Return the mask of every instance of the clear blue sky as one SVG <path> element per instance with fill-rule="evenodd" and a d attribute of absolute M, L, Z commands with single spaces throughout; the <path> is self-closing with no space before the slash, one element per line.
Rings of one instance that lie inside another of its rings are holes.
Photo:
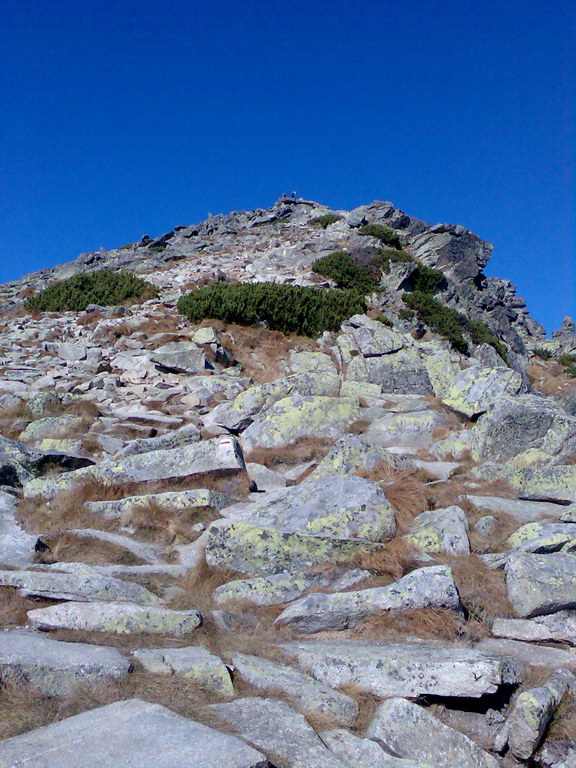
<path fill-rule="evenodd" d="M 498 3 L 458 0 L 283 2 L 164 0 L 2 0 L 0 11 L 0 207 L 0 282 L 73 258 L 83 251 L 115 246 L 200 220 L 210 213 L 269 206 L 282 192 L 296 189 L 300 195 L 343 209 L 382 198 L 425 220 L 464 224 L 496 245 L 488 273 L 513 280 L 534 314 L 551 331 L 567 312 L 576 313 L 574 131 L 576 10 L 568 0 L 510 0 Z"/>

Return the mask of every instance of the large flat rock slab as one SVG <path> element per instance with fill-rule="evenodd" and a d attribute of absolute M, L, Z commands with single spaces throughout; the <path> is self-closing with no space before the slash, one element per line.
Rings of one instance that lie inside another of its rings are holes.
<path fill-rule="evenodd" d="M 30 625 L 41 630 L 62 629 L 102 632 L 124 635 L 144 633 L 149 634 L 182 637 L 197 628 L 201 622 L 201 617 L 198 611 L 175 611 L 158 607 L 137 605 L 129 603 L 114 603 L 94 602 L 88 603 L 71 602 L 28 611 Z"/>
<path fill-rule="evenodd" d="M 513 499 L 490 496 L 466 495 L 465 499 L 484 511 L 497 514 L 503 513 L 514 518 L 520 523 L 527 523 L 548 518 L 557 518 L 565 508 L 561 505 L 549 502 L 543 502 Z"/>
<path fill-rule="evenodd" d="M 236 677 L 237 676 L 260 692 L 279 695 L 287 700 L 294 708 L 302 713 L 324 717 L 343 726 L 352 727 L 358 715 L 358 705 L 354 699 L 319 682 L 294 667 L 254 656 L 243 654 L 237 654 L 231 658 Z"/>
<path fill-rule="evenodd" d="M 259 575 L 269 575 L 285 572 L 302 572 L 318 564 L 345 564 L 355 562 L 363 555 L 372 551 L 384 551 L 385 545 L 360 539 L 344 539 L 278 531 L 274 529 L 226 520 L 219 520 L 212 524 L 207 531 L 206 548 L 206 559 L 209 565 L 220 570 L 232 570 L 242 574 Z"/>
<path fill-rule="evenodd" d="M 48 695 L 64 695 L 72 691 L 75 686 L 82 684 L 103 682 L 107 679 L 120 679 L 129 673 L 130 663 L 116 648 L 96 646 L 92 644 L 64 642 L 51 639 L 44 634 L 28 630 L 0 631 L 0 679 L 20 681 L 39 689 Z"/>
<path fill-rule="evenodd" d="M 545 466 L 513 467 L 503 464 L 487 463 L 478 467 L 475 471 L 478 476 L 489 481 L 504 479 L 517 491 L 519 498 L 538 501 L 570 503 L 576 500 L 576 465 Z"/>
<path fill-rule="evenodd" d="M 498 618 L 493 621 L 492 632 L 494 636 L 524 641 L 541 642 L 554 642 L 567 643 L 571 645 L 576 645 L 576 610 L 566 610 L 547 615 L 535 617 L 531 619 L 514 619 Z"/>
<path fill-rule="evenodd" d="M 60 600 L 87 601 L 137 602 L 146 605 L 153 605 L 162 602 L 159 598 L 141 585 L 96 573 L 88 567 L 73 573 L 63 573 L 44 570 L 38 571 L 0 571 L 0 586 L 16 587 L 21 594 Z"/>
<path fill-rule="evenodd" d="M 409 758 L 437 768 L 498 768 L 499 760 L 480 748 L 468 737 L 437 719 L 425 709 L 403 698 L 392 698 L 379 705 L 372 721 L 369 726 L 366 735 L 394 754 L 405 758 Z"/>
<path fill-rule="evenodd" d="M 220 768 L 267 768 L 268 762 L 262 754 L 234 736 L 228 735 L 181 716 L 161 706 L 136 699 L 129 699 L 92 710 L 0 742 L 0 765 L 4 768 L 90 768 Z"/>
<path fill-rule="evenodd" d="M 221 515 L 228 519 L 283 531 L 346 538 L 359 538 L 376 541 L 394 536 L 396 525 L 392 509 L 380 485 L 374 481 L 354 476 L 335 476 L 306 482 L 299 485 L 262 494 L 254 501 L 232 505 L 221 510 Z"/>
<path fill-rule="evenodd" d="M 496 691 L 500 685 L 520 682 L 522 665 L 510 658 L 496 653 L 487 653 L 474 649 L 444 645 L 429 645 L 417 643 L 369 642 L 348 640 L 344 641 L 304 641 L 287 643 L 282 646 L 288 655 L 296 658 L 300 667 L 321 682 L 334 688 L 350 685 L 378 696 L 396 696 L 401 694 L 412 697 L 428 694 L 442 696 L 478 697 Z"/>
<path fill-rule="evenodd" d="M 495 654 L 505 654 L 509 657 L 516 659 L 530 666 L 543 667 L 563 668 L 576 671 L 576 655 L 569 650 L 555 647 L 549 647 L 511 639 L 491 638 L 483 638 L 475 647 L 482 651 Z"/>
<path fill-rule="evenodd" d="M 361 590 L 330 594 L 314 593 L 292 603 L 278 616 L 275 623 L 289 626 L 300 632 L 311 634 L 318 631 L 344 630 L 355 626 L 368 615 L 379 614 L 392 610 L 398 611 L 425 608 L 443 608 L 459 611 L 461 607 L 459 596 L 450 568 L 446 566 L 433 566 L 415 570 L 391 585 Z"/>
<path fill-rule="evenodd" d="M 285 702 L 269 699 L 256 697 L 239 699 L 229 703 L 212 705 L 211 710 L 241 737 L 269 756 L 272 763 L 289 766 L 293 768 L 349 768 L 347 764 L 335 757 L 302 715 L 296 712 Z"/>
<path fill-rule="evenodd" d="M 228 699 L 234 695 L 234 688 L 227 667 L 218 656 L 212 654 L 205 648 L 198 646 L 189 646 L 184 648 L 145 648 L 134 651 L 133 655 L 144 667 L 148 671 L 154 674 L 167 674 L 185 678 L 194 683 L 200 688 Z"/>
<path fill-rule="evenodd" d="M 485 366 L 475 365 L 459 372 L 454 379 L 447 393 L 442 399 L 445 405 L 459 413 L 471 418 L 487 411 L 496 401 L 500 397 L 507 394 L 515 394 L 520 391 L 522 384 L 522 378 L 517 372 L 505 367 L 492 368 Z"/>
<path fill-rule="evenodd" d="M 37 537 L 25 532 L 16 519 L 15 512 L 18 502 L 17 498 L 8 493 L 0 491 L 0 566 L 8 566 L 14 568 L 20 568 L 25 567 L 33 561 L 34 555 L 34 548 Z"/>
<path fill-rule="evenodd" d="M 130 496 L 118 500 L 85 502 L 84 508 L 93 513 L 110 519 L 119 518 L 132 512 L 137 508 L 148 505 L 156 505 L 170 511 L 177 512 L 196 507 L 207 507 L 212 509 L 219 510 L 232 503 L 232 499 L 224 494 L 207 489 L 193 489 L 189 490 Z"/>

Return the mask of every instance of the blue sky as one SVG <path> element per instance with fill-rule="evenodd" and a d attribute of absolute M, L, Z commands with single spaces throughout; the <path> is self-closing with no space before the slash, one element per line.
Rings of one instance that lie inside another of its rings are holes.
<path fill-rule="evenodd" d="M 571 2 L 512 0 L 502 3 L 443 0 L 303 3 L 168 0 L 3 0 L 0 11 L 0 282 L 77 257 L 80 252 L 115 246 L 200 220 L 210 213 L 269 206 L 282 192 L 293 190 L 333 207 L 349 208 L 377 199 L 388 200 L 425 221 L 462 223 L 496 245 L 488 273 L 513 280 L 534 314 L 551 331 L 567 312 L 576 313 L 576 201 L 574 175 L 576 138 L 574 131 L 576 10 Z"/>

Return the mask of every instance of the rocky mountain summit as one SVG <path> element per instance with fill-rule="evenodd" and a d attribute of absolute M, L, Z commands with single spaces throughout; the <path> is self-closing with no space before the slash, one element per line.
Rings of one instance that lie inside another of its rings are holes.
<path fill-rule="evenodd" d="M 425 224 L 384 201 L 338 212 L 311 201 L 282 196 L 271 208 L 221 215 L 110 251 L 100 250 L 0 287 L 0 766 L 180 768 L 574 768 L 576 761 L 576 338 L 570 317 L 549 340 L 510 282 L 483 275 L 493 247 L 462 226 Z M 126 302 L 106 300 L 115 287 L 134 291 Z"/>

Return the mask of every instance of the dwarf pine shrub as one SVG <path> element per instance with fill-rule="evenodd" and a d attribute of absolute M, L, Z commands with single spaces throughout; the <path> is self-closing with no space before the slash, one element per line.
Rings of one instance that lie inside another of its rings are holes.
<path fill-rule="evenodd" d="M 463 354 L 468 354 L 469 346 L 463 334 L 468 333 L 473 343 L 477 344 L 486 343 L 492 346 L 506 363 L 507 361 L 506 349 L 487 325 L 479 321 L 473 320 L 439 302 L 429 293 L 419 291 L 403 294 L 403 300 L 411 309 L 415 311 L 421 321 L 431 329 L 441 335 L 448 340 L 452 347 Z"/>
<path fill-rule="evenodd" d="M 441 271 L 424 265 L 419 263 L 417 269 L 411 274 L 409 279 L 414 291 L 433 294 L 447 285 L 446 277 Z"/>
<path fill-rule="evenodd" d="M 376 291 L 378 287 L 378 271 L 371 267 L 360 265 L 347 251 L 339 251 L 316 260 L 312 265 L 312 271 L 334 280 L 338 288 L 355 291 L 363 295 Z"/>
<path fill-rule="evenodd" d="M 377 224 L 369 224 L 362 226 L 359 230 L 360 233 L 366 235 L 371 236 L 379 240 L 383 243 L 396 249 L 401 249 L 401 242 L 399 236 L 393 229 L 385 225 Z"/>
<path fill-rule="evenodd" d="M 25 305 L 28 310 L 49 312 L 84 311 L 89 304 L 98 304 L 104 306 L 115 306 L 132 299 L 145 301 L 157 295 L 158 289 L 150 283 L 126 271 L 118 271 L 104 269 L 77 275 L 57 282 L 27 299 Z"/>
<path fill-rule="evenodd" d="M 334 213 L 328 213 L 310 219 L 308 223 L 311 224 L 316 224 L 320 226 L 325 229 L 330 225 L 337 222 L 343 218 L 342 216 Z"/>
<path fill-rule="evenodd" d="M 199 288 L 181 297 L 178 303 L 178 310 L 195 324 L 205 319 L 215 319 L 246 326 L 263 323 L 272 330 L 309 336 L 316 336 L 326 330 L 337 330 L 343 321 L 355 314 L 366 312 L 366 305 L 362 296 L 355 291 L 329 290 L 285 284 L 259 283 L 254 284 L 222 282 Z"/>

